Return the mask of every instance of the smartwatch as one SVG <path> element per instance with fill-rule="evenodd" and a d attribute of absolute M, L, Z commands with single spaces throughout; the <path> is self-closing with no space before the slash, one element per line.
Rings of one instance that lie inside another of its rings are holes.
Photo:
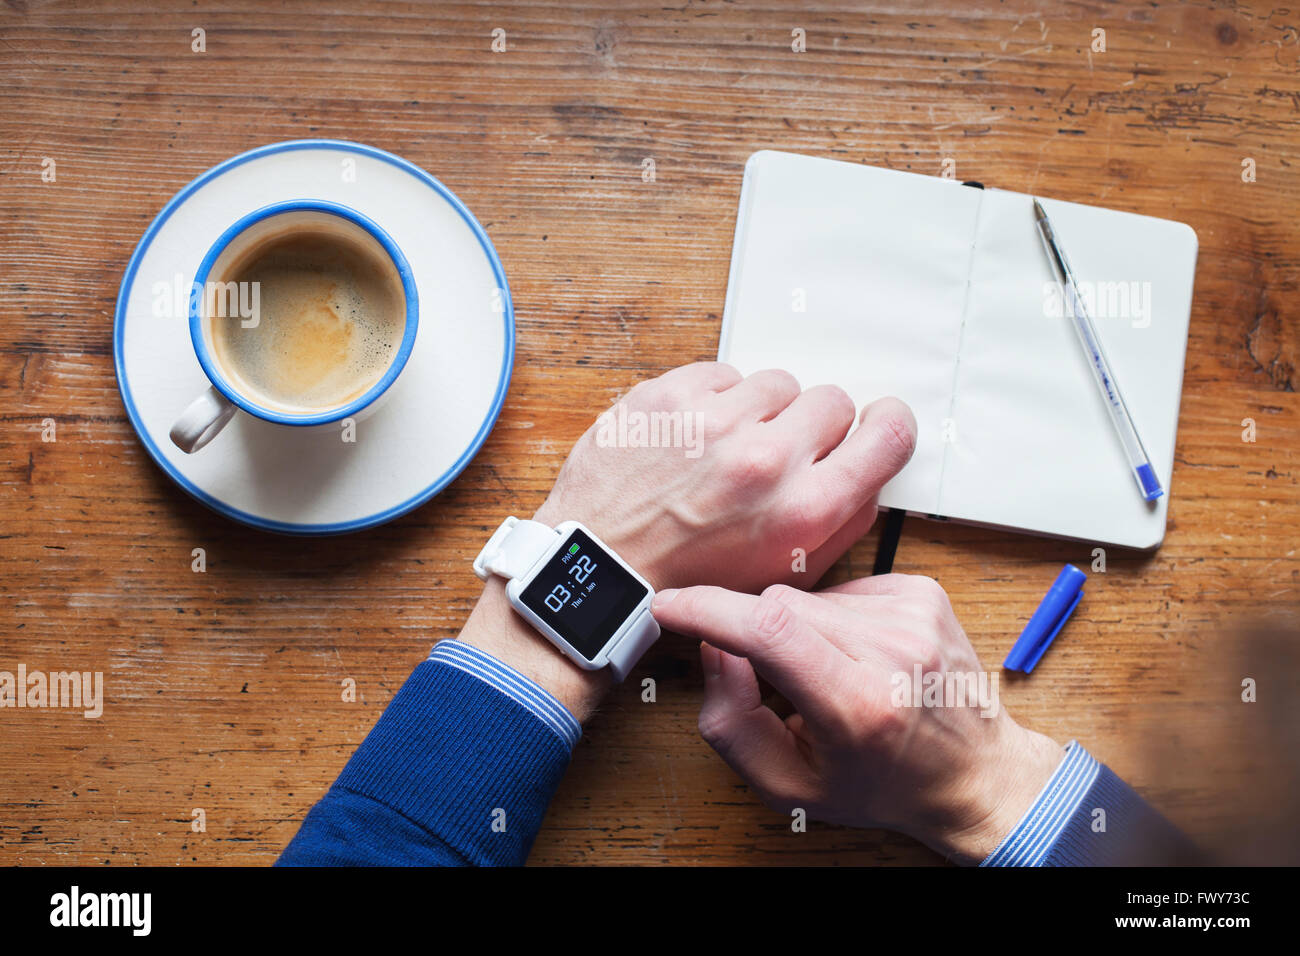
<path fill-rule="evenodd" d="M 594 670 L 607 667 L 620 682 L 660 635 L 660 629 L 649 609 L 655 593 L 650 585 L 580 522 L 567 521 L 554 528 L 542 523 L 510 516 L 497 529 L 472 564 L 477 577 L 486 581 L 493 573 L 507 579 L 506 593 L 513 608 L 581 669 Z"/>

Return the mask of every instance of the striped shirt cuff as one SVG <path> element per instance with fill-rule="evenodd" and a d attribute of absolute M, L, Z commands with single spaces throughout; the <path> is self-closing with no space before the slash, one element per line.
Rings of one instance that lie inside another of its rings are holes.
<path fill-rule="evenodd" d="M 573 716 L 556 698 L 535 682 L 479 648 L 455 639 L 447 639 L 435 644 L 427 660 L 453 667 L 481 680 L 512 699 L 537 717 L 563 741 L 571 753 L 581 736 L 581 726 Z"/>
<path fill-rule="evenodd" d="M 1014 866 L 1039 866 L 1063 832 L 1101 771 L 1101 764 L 1075 740 L 1066 745 L 1065 754 L 1060 764 L 1031 806 L 1012 830 L 980 865 L 993 867 Z"/>

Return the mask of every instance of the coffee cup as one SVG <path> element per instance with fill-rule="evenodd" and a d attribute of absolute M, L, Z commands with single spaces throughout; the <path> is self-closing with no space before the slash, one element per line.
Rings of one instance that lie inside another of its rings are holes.
<path fill-rule="evenodd" d="M 346 419 L 361 420 L 376 409 L 403 370 L 414 346 L 418 324 L 418 299 L 412 269 L 398 246 L 380 226 L 359 212 L 344 205 L 318 200 L 294 200 L 267 205 L 240 218 L 217 239 L 199 265 L 190 299 L 189 327 L 196 356 L 211 385 L 183 411 L 169 433 L 174 445 L 188 454 L 205 447 L 240 411 L 276 425 L 295 428 L 325 428 Z"/>

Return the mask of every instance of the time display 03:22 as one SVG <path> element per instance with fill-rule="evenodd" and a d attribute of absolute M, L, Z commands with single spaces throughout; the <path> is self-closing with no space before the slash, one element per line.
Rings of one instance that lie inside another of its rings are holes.
<path fill-rule="evenodd" d="M 648 589 L 590 537 L 575 528 L 520 595 L 521 602 L 559 634 L 587 660 L 593 660 L 623 622 L 648 594 Z"/>

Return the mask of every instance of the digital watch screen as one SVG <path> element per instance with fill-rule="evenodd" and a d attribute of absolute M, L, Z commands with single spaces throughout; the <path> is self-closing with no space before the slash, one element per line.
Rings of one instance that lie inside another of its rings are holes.
<path fill-rule="evenodd" d="M 594 659 L 628 617 L 651 592 L 582 530 L 574 529 L 520 594 L 520 601 L 589 661 Z"/>

